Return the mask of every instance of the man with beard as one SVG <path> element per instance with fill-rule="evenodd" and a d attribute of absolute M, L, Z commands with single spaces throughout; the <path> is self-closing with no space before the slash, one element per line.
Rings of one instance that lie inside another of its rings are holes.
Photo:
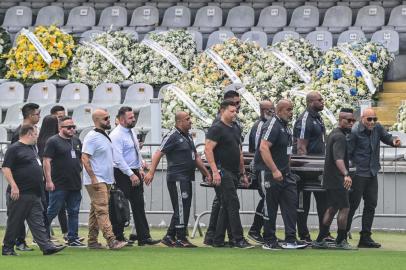
<path fill-rule="evenodd" d="M 109 217 L 109 195 L 111 186 L 114 182 L 114 175 L 113 164 L 116 163 L 117 167 L 126 171 L 126 173 L 130 178 L 131 182 L 135 184 L 139 182 L 139 180 L 132 170 L 123 168 L 121 159 L 117 158 L 117 154 L 106 131 L 110 129 L 110 117 L 107 111 L 102 109 L 97 109 L 93 112 L 92 117 L 95 127 L 95 129 L 89 132 L 84 139 L 82 153 L 82 162 L 85 169 L 83 175 L 83 182 L 88 192 L 91 203 L 88 226 L 89 227 L 88 242 L 89 249 L 100 249 L 104 247 L 98 241 L 99 228 L 103 233 L 103 235 L 107 242 L 109 248 L 114 250 L 123 248 L 128 242 L 116 240 Z"/>
<path fill-rule="evenodd" d="M 356 120 L 353 115 L 353 109 L 344 108 L 340 110 L 338 127 L 331 132 L 327 139 L 325 160 L 323 178 L 323 186 L 326 190 L 327 196 L 327 208 L 324 215 L 322 225 L 320 226 L 318 238 L 313 244 L 313 248 L 318 248 L 323 249 L 331 247 L 325 239 L 328 235 L 330 226 L 337 212 L 338 212 L 337 219 L 338 234 L 335 243 L 335 249 L 350 250 L 354 249 L 347 241 L 347 221 L 350 208 L 349 197 L 349 190 L 352 184 L 352 180 L 349 174 L 349 160 L 348 153 L 347 136 L 351 131 L 351 129 Z"/>
<path fill-rule="evenodd" d="M 325 152 L 325 127 L 320 113 L 324 108 L 324 101 L 319 92 L 313 91 L 307 94 L 306 99 L 307 109 L 298 118 L 295 123 L 293 132 L 294 142 L 293 153 L 300 155 L 315 155 L 324 156 Z M 299 207 L 302 211 L 298 211 L 297 218 L 297 223 L 298 235 L 300 239 L 305 241 L 310 244 L 312 242 L 307 224 L 307 221 L 310 208 L 311 191 L 303 191 L 304 186 L 304 182 L 313 182 L 317 183 L 321 173 L 315 172 L 301 172 L 297 174 L 301 177 L 301 181 L 298 183 Z M 316 202 L 317 210 L 319 221 L 319 226 L 322 224 L 323 216 L 326 209 L 326 196 L 325 192 L 313 192 Z"/>
<path fill-rule="evenodd" d="M 119 124 L 110 134 L 111 141 L 115 149 L 122 160 L 123 168 L 119 169 L 114 163 L 114 175 L 116 182 L 116 187 L 122 191 L 130 203 L 135 226 L 137 234 L 138 246 L 158 244 L 160 240 L 153 240 L 150 235 L 149 226 L 146 218 L 144 202 L 144 192 L 143 185 L 144 171 L 143 162 L 137 137 L 133 129 L 136 123 L 134 113 L 131 107 L 124 106 L 119 109 L 117 117 Z M 130 242 L 124 236 L 124 224 L 113 224 L 113 230 L 117 240 Z"/>
<path fill-rule="evenodd" d="M 79 241 L 78 233 L 80 204 L 82 199 L 81 192 L 81 173 L 82 169 L 81 160 L 81 152 L 82 146 L 80 140 L 74 135 L 76 131 L 76 127 L 71 117 L 63 116 L 59 122 L 59 134 L 53 136 L 49 138 L 45 146 L 43 161 L 44 173 L 46 181 L 46 188 L 49 193 L 49 200 L 47 212 L 47 218 L 50 225 L 53 219 L 57 216 L 61 209 L 66 207 L 68 214 L 68 246 L 73 247 L 85 247 L 85 245 Z"/>

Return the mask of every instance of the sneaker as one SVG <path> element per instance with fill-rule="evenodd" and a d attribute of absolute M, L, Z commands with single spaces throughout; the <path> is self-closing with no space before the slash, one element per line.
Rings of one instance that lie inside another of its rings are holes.
<path fill-rule="evenodd" d="M 248 249 L 254 248 L 254 246 L 249 243 L 245 238 L 244 238 L 239 241 L 234 243 L 234 246 L 235 248 Z"/>
<path fill-rule="evenodd" d="M 307 235 L 300 237 L 300 240 L 304 242 L 309 245 L 310 244 L 313 242 L 311 238 L 310 234 L 307 234 Z"/>
<path fill-rule="evenodd" d="M 167 235 L 166 236 L 165 235 L 161 241 L 161 243 L 169 247 L 175 247 L 176 243 L 176 241 L 174 237 Z"/>
<path fill-rule="evenodd" d="M 331 236 L 331 234 L 328 235 L 328 236 L 323 239 L 327 242 L 335 242 L 335 238 Z"/>
<path fill-rule="evenodd" d="M 34 249 L 29 247 L 24 241 L 23 243 L 22 243 L 18 245 L 16 245 L 16 249 L 20 251 L 33 251 Z"/>
<path fill-rule="evenodd" d="M 93 249 L 97 250 L 101 249 L 105 249 L 105 247 L 100 243 L 97 242 L 95 243 L 88 244 L 88 249 Z"/>
<path fill-rule="evenodd" d="M 263 238 L 260 233 L 258 233 L 254 231 L 249 231 L 248 234 L 248 238 L 255 242 L 259 244 L 265 244 L 265 242 Z"/>
<path fill-rule="evenodd" d="M 14 249 L 15 248 L 5 248 L 3 245 L 2 251 L 2 255 L 5 256 L 18 256 L 20 255 L 16 253 Z"/>
<path fill-rule="evenodd" d="M 187 239 L 182 239 L 184 240 L 177 240 L 175 244 L 176 247 L 183 248 L 196 248 L 197 246 L 193 244 Z"/>
<path fill-rule="evenodd" d="M 330 246 L 328 242 L 324 239 L 323 240 L 319 242 L 317 241 L 313 241 L 312 244 L 312 248 L 317 249 L 326 249 L 330 248 Z"/>
<path fill-rule="evenodd" d="M 81 242 L 83 242 L 85 239 L 85 237 L 78 237 L 77 239 Z"/>
<path fill-rule="evenodd" d="M 335 249 L 342 250 L 358 250 L 356 249 L 358 248 L 354 247 L 347 242 L 347 240 L 343 240 L 343 241 L 340 242 L 342 243 L 337 243 L 335 247 Z"/>
<path fill-rule="evenodd" d="M 73 247 L 82 248 L 87 246 L 81 242 L 77 239 L 68 243 L 68 247 Z"/>
<path fill-rule="evenodd" d="M 303 249 L 307 247 L 308 245 L 304 243 L 300 243 L 297 241 L 293 241 L 295 242 L 288 242 L 282 245 L 281 247 L 284 249 Z"/>
<path fill-rule="evenodd" d="M 280 245 L 279 245 L 277 241 L 267 241 L 263 246 L 262 244 L 262 249 L 267 250 L 280 250 L 282 249 Z"/>
<path fill-rule="evenodd" d="M 133 241 L 134 242 L 138 240 L 138 236 L 135 234 L 130 234 L 129 236 L 129 240 Z"/>
<path fill-rule="evenodd" d="M 115 240 L 114 240 L 108 244 L 109 248 L 109 249 L 114 250 L 118 250 L 126 246 L 127 242 Z"/>
<path fill-rule="evenodd" d="M 155 240 L 151 238 L 149 238 L 142 240 L 138 240 L 138 246 L 153 245 L 155 245 L 161 242 L 161 240 Z"/>

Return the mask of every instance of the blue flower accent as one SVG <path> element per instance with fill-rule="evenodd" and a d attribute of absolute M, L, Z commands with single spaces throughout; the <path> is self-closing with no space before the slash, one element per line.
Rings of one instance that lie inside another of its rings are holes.
<path fill-rule="evenodd" d="M 342 76 L 342 70 L 340 69 L 335 69 L 333 72 L 333 79 L 336 80 L 340 79 Z"/>
<path fill-rule="evenodd" d="M 369 60 L 372 62 L 377 62 L 378 59 L 376 54 L 373 54 L 369 56 Z"/>
<path fill-rule="evenodd" d="M 319 77 L 317 78 L 320 78 L 324 76 L 324 72 L 325 71 L 321 70 L 319 71 L 317 76 Z"/>
<path fill-rule="evenodd" d="M 354 74 L 356 78 L 362 77 L 362 72 L 361 71 L 357 69 L 358 70 L 355 70 Z"/>
<path fill-rule="evenodd" d="M 351 96 L 356 96 L 358 92 L 359 91 L 355 88 L 351 88 L 350 91 Z"/>
<path fill-rule="evenodd" d="M 340 58 L 336 58 L 338 59 L 335 59 L 335 64 L 337 65 L 341 65 L 342 64 L 342 60 Z"/>

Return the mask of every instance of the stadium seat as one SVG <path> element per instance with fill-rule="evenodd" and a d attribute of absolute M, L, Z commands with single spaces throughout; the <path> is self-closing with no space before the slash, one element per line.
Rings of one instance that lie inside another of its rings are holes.
<path fill-rule="evenodd" d="M 222 43 L 227 40 L 235 36 L 233 32 L 226 30 L 218 30 L 220 31 L 216 31 L 209 35 L 209 37 L 207 43 L 206 48 L 209 48 L 213 46 L 214 45 Z"/>
<path fill-rule="evenodd" d="M 300 37 L 299 33 L 292 31 L 283 31 L 279 32 L 274 36 L 272 41 L 272 45 L 276 45 L 275 44 L 284 40 L 292 38 L 293 39 L 299 39 Z"/>
<path fill-rule="evenodd" d="M 250 31 L 245 33 L 244 33 L 241 38 L 242 41 L 248 41 L 257 43 L 257 44 L 263 48 L 266 48 L 268 43 L 268 38 L 265 32 L 259 31 Z"/>
<path fill-rule="evenodd" d="M 83 130 L 84 128 L 94 126 L 94 124 L 92 120 L 92 114 L 94 110 L 99 108 L 101 107 L 94 104 L 84 104 L 77 107 L 73 110 L 72 118 L 74 122 L 77 127 L 76 130 L 79 131 Z M 111 121 L 114 121 L 114 118 L 111 118 Z"/>
<path fill-rule="evenodd" d="M 322 24 L 322 28 L 327 28 L 324 30 L 326 30 L 334 34 L 341 33 L 347 30 L 352 24 L 352 11 L 349 7 L 343 6 L 335 6 L 328 9 L 325 14 L 323 23 Z"/>
<path fill-rule="evenodd" d="M 338 38 L 337 45 L 343 43 L 348 43 L 357 42 L 362 40 L 365 39 L 365 35 L 363 31 L 359 30 L 347 30 L 340 34 L 340 35 Z"/>
<path fill-rule="evenodd" d="M 155 29 L 159 22 L 159 12 L 157 8 L 152 6 L 143 6 L 134 10 L 132 16 L 129 26 L 122 29 L 127 30 L 134 30 L 138 33 L 140 33 L 144 34 L 151 31 Z"/>
<path fill-rule="evenodd" d="M 154 90 L 152 86 L 148 84 L 142 83 L 132 84 L 127 90 L 123 104 L 127 105 L 128 106 L 136 107 L 138 108 L 148 106 L 150 105 L 150 99 L 152 99 L 153 98 Z"/>
<path fill-rule="evenodd" d="M 32 24 L 32 12 L 31 8 L 23 6 L 16 6 L 9 8 L 6 13 L 5 16 L 2 26 L 3 28 L 12 34 L 15 34 L 21 30 L 22 28 L 31 26 Z"/>
<path fill-rule="evenodd" d="M 71 83 L 67 85 L 62 89 L 60 100 L 59 102 L 64 104 L 64 105 L 68 111 L 72 111 L 73 110 L 77 107 L 84 104 L 88 103 L 89 99 L 89 89 L 87 85 L 80 83 Z"/>
<path fill-rule="evenodd" d="M 371 6 L 366 6 L 360 9 L 358 12 L 355 24 L 353 25 L 356 27 L 360 27 L 363 32 L 368 34 L 376 31 L 380 28 L 385 24 L 385 12 L 383 7 L 382 6 L 370 5 Z"/>
<path fill-rule="evenodd" d="M 205 137 L 205 133 L 203 130 L 199 129 L 192 129 L 190 130 L 190 134 L 191 134 L 198 153 L 201 154 L 204 152 Z"/>
<path fill-rule="evenodd" d="M 110 83 L 103 83 L 99 85 L 98 85 L 94 91 L 93 96 L 93 98 L 91 103 L 98 106 L 102 108 L 106 108 L 113 105 L 120 104 L 121 100 L 121 90 L 119 85 L 118 84 Z"/>
<path fill-rule="evenodd" d="M 101 34 L 105 33 L 104 31 L 100 30 L 88 30 L 84 32 L 80 35 L 80 42 L 88 42 L 92 41 L 93 38 Z"/>
<path fill-rule="evenodd" d="M 3 127 L 0 127 L 0 142 L 5 142 L 9 141 L 7 139 L 7 129 Z"/>
<path fill-rule="evenodd" d="M 79 140 L 83 143 L 85 137 L 90 131 L 94 129 L 94 126 L 91 126 L 87 127 L 81 130 L 79 134 Z"/>
<path fill-rule="evenodd" d="M 196 48 L 197 52 L 201 52 L 203 49 L 203 37 L 201 33 L 197 31 L 193 30 L 187 30 L 187 32 L 188 32 L 192 35 L 194 40 L 196 44 Z"/>
<path fill-rule="evenodd" d="M 40 9 L 37 16 L 35 26 L 41 25 L 46 26 L 55 25 L 59 27 L 60 27 L 65 24 L 64 23 L 64 12 L 63 8 L 56 6 L 47 6 Z"/>
<path fill-rule="evenodd" d="M 392 30 L 381 30 L 374 33 L 371 38 L 371 41 L 377 43 L 382 44 L 390 53 L 394 53 L 395 55 L 399 54 L 399 35 L 396 31 Z"/>
<path fill-rule="evenodd" d="M 201 8 L 197 11 L 194 23 L 192 29 L 200 32 L 204 34 L 211 33 L 218 30 L 222 25 L 222 9 L 216 6 L 206 6 Z"/>
<path fill-rule="evenodd" d="M 138 41 L 139 39 L 138 33 L 134 30 L 127 29 L 125 30 L 120 31 L 127 34 L 128 34 L 133 41 Z"/>
<path fill-rule="evenodd" d="M 42 124 L 42 120 L 43 122 L 44 117 L 50 115 L 50 110 L 51 112 L 52 107 L 59 105 L 64 107 L 66 115 L 68 115 L 68 111 L 65 105 L 66 104 L 56 103 L 52 103 L 44 106 L 40 107 L 40 119 L 38 124 L 39 128 Z"/>
<path fill-rule="evenodd" d="M 311 6 L 301 6 L 296 8 L 293 12 L 289 26 L 283 29 L 288 30 L 293 30 L 301 34 L 309 33 L 319 26 L 319 11 L 317 7 Z"/>
<path fill-rule="evenodd" d="M 0 127 L 3 127 L 9 130 L 15 130 L 23 121 L 23 116 L 21 110 L 24 105 L 24 103 L 19 103 L 21 104 L 15 104 L 11 106 L 7 109 L 7 111 L 4 122 L 0 125 Z"/>
<path fill-rule="evenodd" d="M 159 28 L 164 30 L 169 29 L 181 29 L 189 27 L 191 24 L 191 13 L 190 9 L 184 6 L 174 6 L 169 8 L 165 11 L 163 19 L 160 27 Z"/>
<path fill-rule="evenodd" d="M 257 30 L 262 31 L 268 34 L 272 34 L 277 33 L 277 32 L 283 30 L 281 29 L 287 25 L 287 12 L 285 8 L 281 6 L 271 6 L 263 9 L 260 14 L 258 21 L 257 26 L 252 28 L 252 30 Z"/>
<path fill-rule="evenodd" d="M 327 31 L 320 30 L 316 30 L 307 34 L 306 39 L 307 40 L 314 46 L 318 48 L 322 51 L 325 52 L 333 47 L 333 37 L 331 33 Z"/>
<path fill-rule="evenodd" d="M 106 31 L 110 30 L 115 31 L 119 30 L 126 26 L 127 26 L 127 11 L 125 8 L 118 6 L 112 6 L 104 9 L 102 12 L 97 26 L 93 26 L 92 29 L 97 30 L 101 30 Z"/>
<path fill-rule="evenodd" d="M 96 22 L 96 12 L 93 7 L 87 6 L 80 6 L 72 9 L 69 14 L 68 20 L 65 26 L 62 27 L 63 30 L 69 33 L 81 33 L 86 31 L 87 30 L 91 29 L 91 27 L 95 26 Z"/>
<path fill-rule="evenodd" d="M 151 107 L 149 106 L 147 107 L 142 107 L 139 111 L 137 118 L 137 122 L 134 128 L 137 132 L 143 132 L 150 131 L 151 129 Z"/>
<path fill-rule="evenodd" d="M 342 2 L 337 2 L 337 5 L 344 5 L 350 7 L 352 9 L 359 9 L 368 5 L 368 1 L 360 0 L 342 0 Z"/>
<path fill-rule="evenodd" d="M 7 109 L 12 105 L 22 103 L 24 100 L 24 87 L 21 83 L 17 82 L 5 82 L 0 85 L 0 95 L 1 99 L 0 106 L 0 110 Z"/>
<path fill-rule="evenodd" d="M 36 83 L 32 85 L 29 91 L 27 99 L 27 102 L 30 102 L 35 103 L 41 106 L 44 106 L 48 104 L 55 103 L 56 103 L 56 96 L 57 98 L 56 88 L 55 84 L 47 82 L 39 82 L 41 83 Z"/>
<path fill-rule="evenodd" d="M 238 7 L 233 7 L 229 12 L 227 18 L 224 28 L 220 27 L 221 30 L 230 30 L 234 33 L 241 34 L 245 32 L 250 30 L 250 28 L 254 26 L 255 22 L 255 13 L 253 8 L 248 6 L 236 6 Z"/>
<path fill-rule="evenodd" d="M 393 27 L 393 29 L 399 32 L 403 32 L 402 33 L 406 32 L 406 5 L 403 5 L 396 7 L 391 11 L 388 23 L 387 25 Z"/>

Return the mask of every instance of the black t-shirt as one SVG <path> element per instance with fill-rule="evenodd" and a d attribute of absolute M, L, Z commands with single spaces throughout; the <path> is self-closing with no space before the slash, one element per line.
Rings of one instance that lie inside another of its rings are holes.
<path fill-rule="evenodd" d="M 217 143 L 216 147 L 214 149 L 214 156 L 217 167 L 221 170 L 223 168 L 234 173 L 239 173 L 240 167 L 239 169 L 240 161 L 241 134 L 238 128 L 236 128 L 236 124 L 229 126 L 221 121 L 217 121 L 209 129 L 206 138 Z"/>
<path fill-rule="evenodd" d="M 44 157 L 52 158 L 51 165 L 51 177 L 56 189 L 65 190 L 80 190 L 82 185 L 81 180 L 81 173 L 82 169 L 81 160 L 81 153 L 82 145 L 80 141 L 77 137 L 73 137 L 70 139 L 64 139 L 57 134 L 49 138 L 45 146 Z M 74 154 L 71 152 L 74 151 Z"/>
<path fill-rule="evenodd" d="M 325 160 L 323 179 L 323 187 L 329 189 L 343 188 L 344 175 L 342 175 L 335 162 L 338 160 L 344 160 L 345 165 L 348 171 L 349 165 L 347 149 L 347 143 L 346 134 L 339 128 L 335 128 L 330 134 L 327 139 L 326 153 Z"/>
<path fill-rule="evenodd" d="M 287 123 L 281 119 L 275 116 L 264 124 L 261 131 L 262 135 L 262 139 L 272 143 L 272 145 L 270 149 L 274 163 L 278 169 L 282 174 L 286 174 L 290 171 L 289 162 L 289 158 L 291 154 L 292 146 L 292 136 L 291 131 L 287 125 Z M 264 162 L 258 148 L 255 155 L 255 168 L 257 171 L 261 170 L 265 170 L 270 171 L 270 167 L 269 169 Z"/>
<path fill-rule="evenodd" d="M 14 179 L 18 187 L 21 194 L 35 194 L 39 196 L 41 195 L 41 190 L 43 186 L 43 174 L 42 167 L 40 163 L 38 154 L 36 150 L 35 146 L 29 145 L 24 144 L 20 142 L 17 142 L 11 145 L 10 145 L 5 155 L 2 167 L 10 168 Z M 11 192 L 11 187 L 8 185 L 7 192 Z"/>
<path fill-rule="evenodd" d="M 160 147 L 160 151 L 165 154 L 168 162 L 167 169 L 167 181 L 194 181 L 194 177 L 196 166 L 196 157 L 197 153 L 191 134 L 185 134 L 176 128 L 173 128 L 164 138 Z"/>
<path fill-rule="evenodd" d="M 322 119 L 319 113 L 311 110 L 307 110 L 303 113 L 302 113 L 296 121 L 294 127 L 294 143 L 293 152 L 297 154 L 297 139 L 304 139 L 308 140 L 307 150 L 307 154 L 322 155 L 325 153 L 325 145 L 324 141 L 325 131 L 325 127 Z"/>

